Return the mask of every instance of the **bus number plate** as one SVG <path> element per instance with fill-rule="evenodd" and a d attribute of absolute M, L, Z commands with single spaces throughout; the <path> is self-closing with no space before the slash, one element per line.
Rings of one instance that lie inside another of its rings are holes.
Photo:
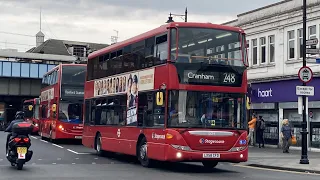
<path fill-rule="evenodd" d="M 214 153 L 203 153 L 203 158 L 220 158 L 220 154 Z"/>
<path fill-rule="evenodd" d="M 75 136 L 75 139 L 82 139 L 82 136 Z"/>

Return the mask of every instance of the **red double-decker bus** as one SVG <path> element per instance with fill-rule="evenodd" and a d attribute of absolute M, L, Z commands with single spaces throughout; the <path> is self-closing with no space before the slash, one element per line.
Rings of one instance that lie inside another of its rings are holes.
<path fill-rule="evenodd" d="M 38 133 L 39 127 L 39 120 L 40 102 L 40 98 L 32 98 L 34 99 L 25 100 L 23 103 L 23 110 L 25 114 L 25 120 L 33 124 L 34 124 L 34 133 Z"/>
<path fill-rule="evenodd" d="M 231 162 L 235 163 L 244 162 L 248 160 L 247 125 L 245 116 L 246 108 L 245 96 L 247 89 L 247 77 L 246 73 L 247 59 L 245 34 L 243 30 L 239 28 L 205 23 L 190 23 L 174 22 L 149 31 L 145 33 L 90 54 L 87 66 L 87 78 L 85 88 L 84 128 L 82 141 L 83 145 L 96 149 L 99 154 L 105 151 L 116 152 L 136 156 L 143 166 L 150 166 L 154 160 L 177 162 L 189 161 L 202 162 L 205 167 L 212 168 L 220 162 Z"/>
<path fill-rule="evenodd" d="M 86 69 L 86 65 L 82 64 L 60 64 L 44 75 L 42 83 L 43 87 L 41 90 L 40 123 L 39 135 L 43 138 L 48 138 L 52 141 L 59 139 L 82 139 L 83 121 L 83 114 L 82 114 L 84 95 L 84 88 Z"/>

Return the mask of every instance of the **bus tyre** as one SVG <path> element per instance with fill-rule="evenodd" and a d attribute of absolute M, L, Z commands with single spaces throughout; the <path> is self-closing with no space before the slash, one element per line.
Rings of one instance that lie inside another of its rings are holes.
<path fill-rule="evenodd" d="M 18 162 L 17 165 L 17 170 L 22 170 L 23 168 L 24 163 L 22 162 Z"/>
<path fill-rule="evenodd" d="M 216 161 L 203 161 L 202 163 L 205 168 L 207 169 L 211 169 L 215 168 L 218 164 L 218 162 Z"/>
<path fill-rule="evenodd" d="M 52 139 L 52 130 L 50 130 L 50 133 L 49 140 L 51 143 L 55 143 L 55 141 L 56 140 Z"/>
<path fill-rule="evenodd" d="M 145 137 L 143 137 L 139 144 L 137 151 L 137 156 L 139 157 L 137 157 L 140 162 L 142 166 L 147 167 L 151 167 L 152 165 L 152 160 L 149 159 L 147 155 L 147 142 Z"/>
<path fill-rule="evenodd" d="M 101 140 L 101 136 L 102 135 L 98 134 L 95 141 L 96 141 L 95 144 L 96 148 L 95 146 L 96 151 L 99 156 L 103 156 L 103 153 Z"/>

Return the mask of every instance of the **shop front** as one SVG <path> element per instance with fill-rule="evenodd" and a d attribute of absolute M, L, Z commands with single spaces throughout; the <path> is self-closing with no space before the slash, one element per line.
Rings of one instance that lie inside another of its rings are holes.
<path fill-rule="evenodd" d="M 300 86 L 302 83 L 297 79 L 293 80 L 287 80 L 267 82 L 259 83 L 252 83 L 249 94 L 251 98 L 251 113 L 255 113 L 259 116 L 262 116 L 266 123 L 266 128 L 264 136 L 266 143 L 274 145 L 279 144 L 280 137 L 279 132 L 282 126 L 281 123 L 283 119 L 289 119 L 291 126 L 293 127 L 294 133 L 297 139 L 297 144 L 294 146 L 301 146 L 301 136 L 300 132 L 302 127 L 301 125 L 302 119 L 302 115 L 298 113 L 298 97 L 296 94 L 296 86 Z M 308 117 L 307 115 L 309 137 L 308 141 L 309 147 L 320 148 L 320 142 L 319 144 L 320 136 L 320 90 L 316 87 L 320 87 L 320 78 L 314 78 L 307 86 L 315 86 L 315 92 L 314 96 L 308 98 L 309 101 L 308 106 Z"/>

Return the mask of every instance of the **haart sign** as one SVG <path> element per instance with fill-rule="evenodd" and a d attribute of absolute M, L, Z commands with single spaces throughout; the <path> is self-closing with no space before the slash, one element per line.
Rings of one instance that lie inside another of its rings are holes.
<path fill-rule="evenodd" d="M 260 88 L 258 88 L 258 97 L 272 97 L 272 88 L 271 88 L 268 90 L 260 90 Z"/>
<path fill-rule="evenodd" d="M 262 83 L 251 84 L 251 92 L 247 92 L 251 98 L 251 102 L 254 103 L 266 103 L 287 102 L 296 102 L 298 101 L 298 97 L 296 94 L 296 86 L 302 86 L 302 82 L 298 79 L 294 79 L 296 80 L 289 80 L 277 81 Z M 307 85 L 309 86 L 313 86 L 314 88 L 314 96 L 309 96 L 309 101 L 320 101 L 320 78 L 315 78 Z"/>

